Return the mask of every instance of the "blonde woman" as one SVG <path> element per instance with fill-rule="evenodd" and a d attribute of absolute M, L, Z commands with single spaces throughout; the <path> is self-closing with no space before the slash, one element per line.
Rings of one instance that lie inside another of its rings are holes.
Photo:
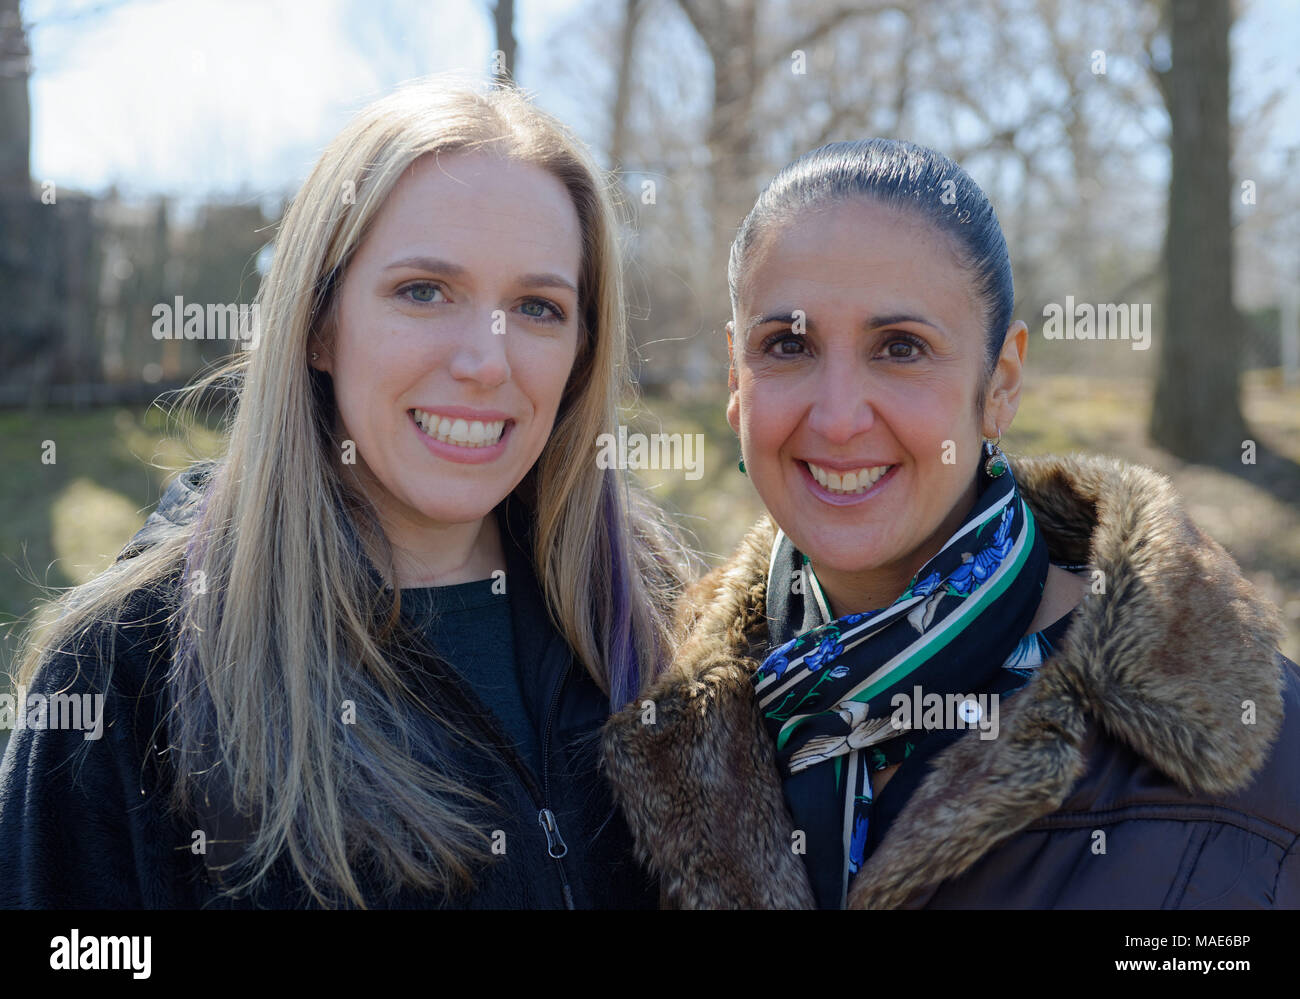
<path fill-rule="evenodd" d="M 632 859 L 628 834 L 597 774 L 598 729 L 658 669 L 666 650 L 665 612 L 682 576 L 680 550 L 656 514 L 631 492 L 622 472 L 597 468 L 593 442 L 613 427 L 624 376 L 624 316 L 612 205 L 589 154 L 562 127 L 514 92 L 423 82 L 366 108 L 326 150 L 287 213 L 260 296 L 261 342 L 237 361 L 239 392 L 224 459 L 181 476 L 139 537 L 108 571 L 59 600 L 53 627 L 25 650 L 18 678 L 31 695 L 104 694 L 102 735 L 50 728 L 15 731 L 0 771 L 0 904 L 11 907 L 621 907 L 654 904 L 654 887 Z"/>

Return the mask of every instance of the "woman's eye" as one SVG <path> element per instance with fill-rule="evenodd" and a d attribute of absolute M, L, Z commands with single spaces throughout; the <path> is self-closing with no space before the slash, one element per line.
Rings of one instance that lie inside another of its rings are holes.
<path fill-rule="evenodd" d="M 563 312 L 554 304 L 542 299 L 531 299 L 521 303 L 520 310 L 525 316 L 533 319 L 555 321 L 561 321 L 565 318 Z"/>
<path fill-rule="evenodd" d="M 896 337 L 888 342 L 886 349 L 889 357 L 896 359 L 911 360 L 919 356 L 924 351 L 924 343 L 916 337 L 908 335 Z"/>
<path fill-rule="evenodd" d="M 763 349 L 765 353 L 773 352 L 773 348 L 776 348 L 775 353 L 781 355 L 797 355 L 804 352 L 804 336 L 789 330 L 773 334 L 763 343 Z"/>
<path fill-rule="evenodd" d="M 417 282 L 408 285 L 401 289 L 401 294 L 408 296 L 411 301 L 423 304 L 428 304 L 445 299 L 442 289 L 437 285 L 430 282 Z"/>

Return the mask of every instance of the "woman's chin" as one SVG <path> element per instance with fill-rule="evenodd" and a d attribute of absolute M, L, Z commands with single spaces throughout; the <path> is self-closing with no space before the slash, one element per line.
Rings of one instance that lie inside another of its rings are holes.
<path fill-rule="evenodd" d="M 446 527 L 480 522 L 491 513 L 508 494 L 497 496 L 498 490 L 449 489 L 443 481 L 437 489 L 402 488 L 396 495 L 389 493 L 388 506 L 394 512 L 401 511 L 400 520 L 428 528 Z"/>
<path fill-rule="evenodd" d="M 891 547 L 883 545 L 878 537 L 855 532 L 809 529 L 807 524 L 796 533 L 786 532 L 800 552 L 807 556 L 816 569 L 850 575 L 869 574 L 897 560 L 897 554 Z"/>
<path fill-rule="evenodd" d="M 442 503 L 435 507 L 421 507 L 417 509 L 430 526 L 449 526 L 478 523 L 491 514 L 498 504 L 485 505 L 481 498 L 474 501 L 461 504 Z"/>

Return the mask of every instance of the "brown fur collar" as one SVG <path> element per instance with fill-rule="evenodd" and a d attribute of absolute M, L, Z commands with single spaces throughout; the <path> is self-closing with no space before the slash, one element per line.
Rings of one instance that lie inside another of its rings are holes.
<path fill-rule="evenodd" d="M 964 736 L 941 755 L 854 882 L 849 907 L 896 907 L 968 869 L 995 845 L 1059 808 L 1086 767 L 1083 746 L 1089 722 L 1140 754 L 1191 795 L 1214 795 L 1241 789 L 1264 763 L 1282 721 L 1279 618 L 1271 603 L 1257 596 L 1230 557 L 1187 518 L 1167 480 L 1149 469 L 1110 459 L 1076 456 L 1012 459 L 1017 481 L 1044 534 L 1052 560 L 1085 564 L 1104 573 L 1105 592 L 1085 598 L 1059 650 L 1003 709 L 1000 736 L 988 742 Z M 813 898 L 802 863 L 791 847 L 793 827 L 748 677 L 766 654 L 765 583 L 775 527 L 766 516 L 747 534 L 729 563 L 706 576 L 687 593 L 679 618 L 683 640 L 672 666 L 633 705 L 610 720 L 603 739 L 607 769 L 644 861 L 660 876 L 665 903 L 679 907 L 810 907 Z M 1256 702 L 1257 724 L 1239 725 L 1243 700 Z"/>

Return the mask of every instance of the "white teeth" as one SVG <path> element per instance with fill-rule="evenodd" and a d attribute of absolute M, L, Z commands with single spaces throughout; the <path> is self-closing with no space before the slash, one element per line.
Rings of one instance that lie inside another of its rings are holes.
<path fill-rule="evenodd" d="M 808 461 L 807 465 L 814 478 L 825 488 L 834 492 L 846 494 L 855 494 L 863 492 L 872 487 L 892 466 L 888 465 L 857 469 L 842 473 L 826 470 Z"/>
<path fill-rule="evenodd" d="M 500 439 L 505 427 L 506 421 L 468 421 L 464 419 L 452 419 L 413 409 L 413 416 L 418 426 L 428 435 L 444 442 L 471 448 L 495 445 Z"/>

